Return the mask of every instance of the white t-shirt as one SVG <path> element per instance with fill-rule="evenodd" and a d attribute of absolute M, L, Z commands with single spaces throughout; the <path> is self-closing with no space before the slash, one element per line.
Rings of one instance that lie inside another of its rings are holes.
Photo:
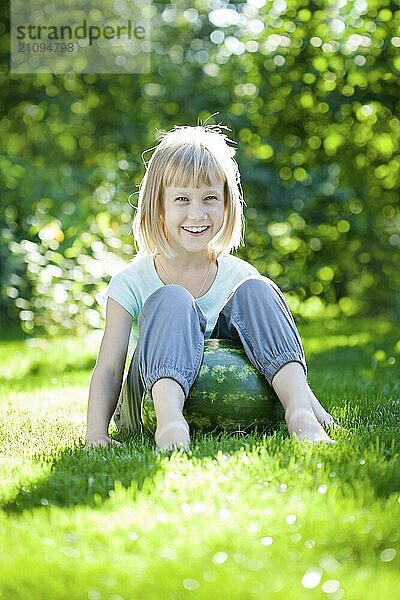
<path fill-rule="evenodd" d="M 153 258 L 149 255 L 138 255 L 125 267 L 114 275 L 104 293 L 97 295 L 97 301 L 104 307 L 109 296 L 117 302 L 132 315 L 134 325 L 142 307 L 149 296 L 160 287 L 164 286 L 156 271 Z M 260 275 L 256 268 L 242 259 L 228 254 L 217 258 L 218 269 L 214 282 L 208 291 L 202 296 L 195 300 L 207 318 L 207 324 L 205 337 L 209 338 L 217 321 L 219 313 L 232 289 L 243 279 L 252 275 Z M 131 359 L 137 339 L 134 331 L 131 332 L 128 355 Z"/>

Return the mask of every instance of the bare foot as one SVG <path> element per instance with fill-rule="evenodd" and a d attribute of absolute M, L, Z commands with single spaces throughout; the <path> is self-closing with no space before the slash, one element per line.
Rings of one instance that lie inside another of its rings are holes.
<path fill-rule="evenodd" d="M 330 444 L 334 444 L 336 442 L 330 438 L 324 430 L 314 414 L 310 411 L 305 409 L 299 408 L 291 411 L 290 413 L 286 412 L 285 417 L 289 432 L 290 435 L 297 437 L 300 441 L 323 442 Z"/>
<path fill-rule="evenodd" d="M 310 401 L 310 403 L 316 418 L 320 424 L 330 428 L 336 429 L 340 429 L 340 426 L 336 423 L 334 419 L 322 406 L 314 394 L 311 389 L 307 383 L 307 390 Z"/>
<path fill-rule="evenodd" d="M 189 433 L 189 427 L 185 419 L 178 421 L 173 421 L 162 427 L 157 427 L 155 435 L 155 440 L 159 450 L 166 450 L 182 448 L 187 450 L 189 447 L 190 438 Z"/>

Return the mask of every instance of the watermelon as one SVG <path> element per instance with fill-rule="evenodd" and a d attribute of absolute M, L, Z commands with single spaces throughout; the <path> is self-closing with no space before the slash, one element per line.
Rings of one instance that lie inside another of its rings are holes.
<path fill-rule="evenodd" d="M 204 345 L 204 355 L 199 372 L 184 405 L 183 414 L 189 425 L 191 430 L 212 431 L 269 431 L 283 416 L 283 408 L 273 389 L 255 367 L 249 361 L 240 342 L 223 339 L 207 339 Z M 154 435 L 157 426 L 155 410 L 151 396 L 145 392 L 142 399 L 141 416 L 144 427 Z"/>

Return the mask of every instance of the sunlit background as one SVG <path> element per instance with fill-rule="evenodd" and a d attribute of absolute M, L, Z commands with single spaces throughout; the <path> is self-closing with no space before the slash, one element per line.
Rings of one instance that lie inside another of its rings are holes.
<path fill-rule="evenodd" d="M 216 113 L 208 122 L 226 124 L 238 146 L 237 159 L 241 168 L 246 208 L 245 244 L 238 253 L 281 286 L 296 316 L 305 318 L 398 313 L 400 276 L 399 159 L 399 121 L 400 21 L 395 2 L 371 0 L 316 2 L 289 0 L 233 2 L 154 2 L 152 22 L 152 74 L 12 75 L 7 67 L 8 35 L 2 35 L 2 117 L 0 123 L 0 172 L 2 191 L 0 220 L 1 310 L 9 322 L 15 320 L 25 332 L 56 334 L 66 330 L 77 334 L 103 327 L 103 315 L 95 299 L 113 274 L 136 253 L 130 231 L 139 183 L 144 173 L 142 151 L 155 145 L 156 129 L 169 129 L 175 124 L 196 124 Z"/>

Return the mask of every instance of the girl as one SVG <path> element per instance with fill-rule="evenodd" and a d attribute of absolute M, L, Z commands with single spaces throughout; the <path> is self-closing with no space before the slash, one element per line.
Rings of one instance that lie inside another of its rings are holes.
<path fill-rule="evenodd" d="M 140 250 L 132 262 L 113 277 L 106 291 L 106 327 L 90 385 L 86 442 L 87 447 L 117 443 L 108 436 L 108 428 L 112 415 L 119 429 L 141 429 L 140 406 L 144 389 L 151 393 L 157 417 L 155 440 L 158 449 L 189 447 L 189 427 L 182 413 L 183 406 L 201 365 L 205 337 L 240 340 L 249 359 L 275 390 L 285 410 L 285 418 L 289 432 L 300 440 L 333 443 L 321 425 L 335 426 L 333 419 L 323 408 L 306 382 L 307 368 L 299 335 L 289 309 L 279 288 L 247 262 L 229 254 L 242 242 L 242 201 L 240 177 L 230 141 L 218 126 L 183 126 L 159 135 L 159 142 L 148 165 L 139 193 L 138 209 L 132 228 Z M 139 337 L 122 390 L 123 371 L 132 329 L 132 320 L 138 316 Z"/>

